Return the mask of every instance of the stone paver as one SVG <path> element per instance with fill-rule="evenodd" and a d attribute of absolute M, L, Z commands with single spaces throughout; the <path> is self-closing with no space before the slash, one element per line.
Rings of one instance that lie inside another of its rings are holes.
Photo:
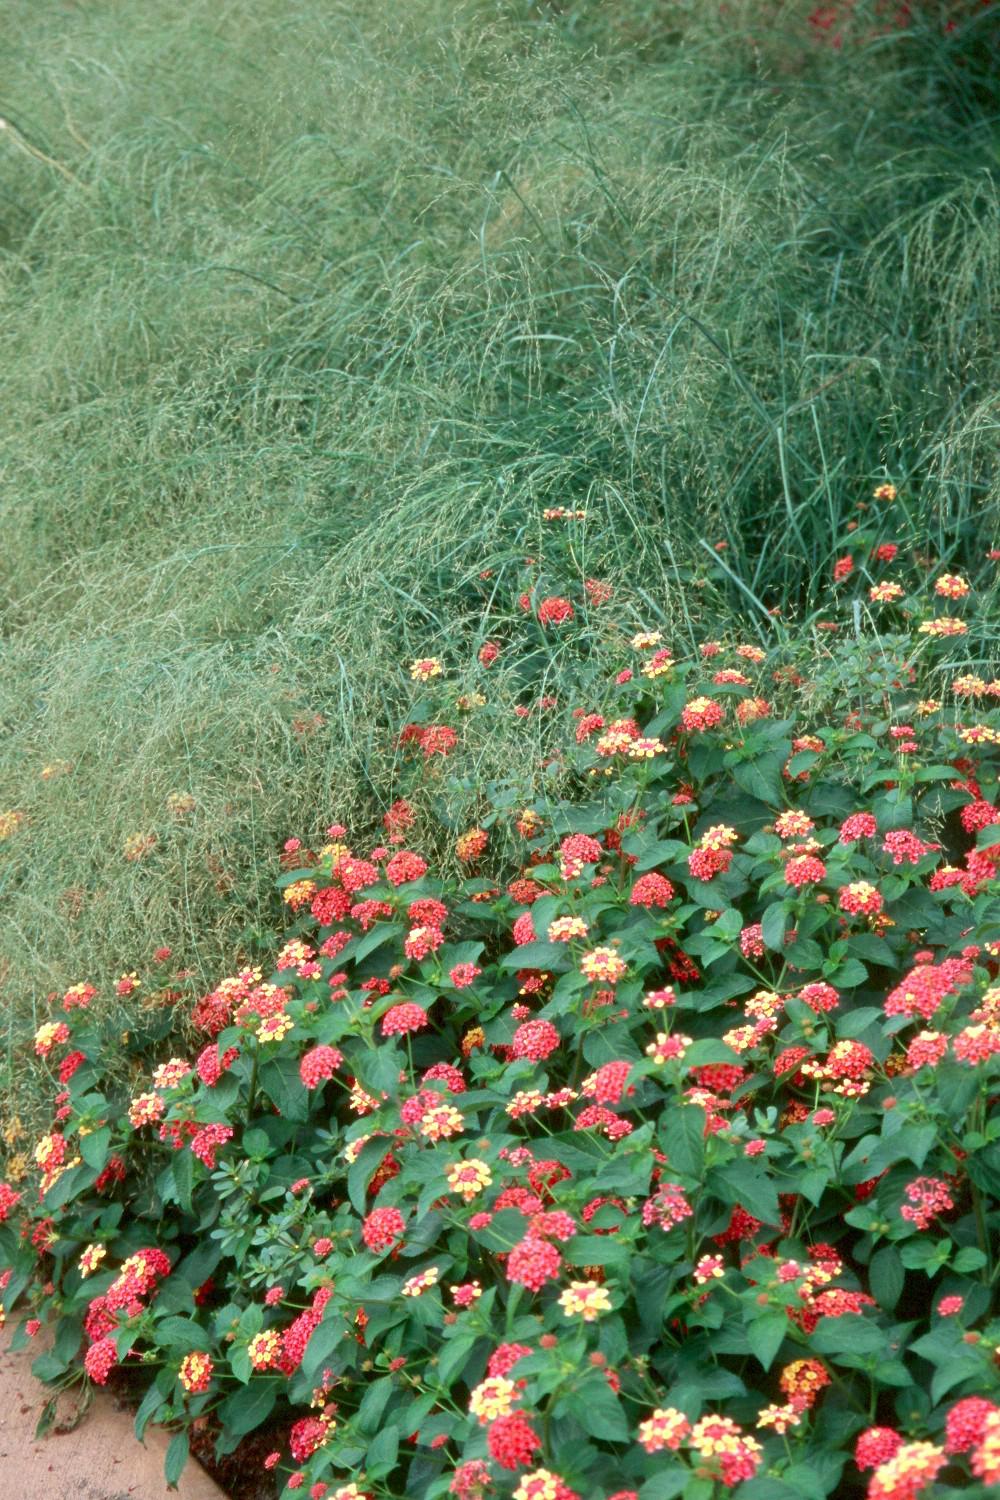
<path fill-rule="evenodd" d="M 0 1339 L 0 1500 L 172 1500 L 225 1500 L 223 1491 L 191 1460 L 176 1490 L 168 1491 L 163 1475 L 164 1454 L 170 1437 L 159 1429 L 147 1429 L 144 1446 L 135 1439 L 130 1413 L 117 1409 L 113 1396 L 100 1391 L 77 1427 L 36 1440 L 35 1427 L 49 1393 L 31 1376 L 30 1366 L 37 1349 L 14 1353 L 9 1348 L 11 1333 L 7 1328 Z"/>

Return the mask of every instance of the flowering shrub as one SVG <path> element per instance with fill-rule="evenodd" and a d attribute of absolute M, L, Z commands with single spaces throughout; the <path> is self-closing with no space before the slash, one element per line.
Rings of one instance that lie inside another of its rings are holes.
<path fill-rule="evenodd" d="M 734 1489 L 747 1500 L 836 1495 L 905 1500 L 1000 1483 L 1000 1314 L 995 1293 L 1000 1186 L 1000 928 L 999 681 L 936 666 L 976 602 L 975 589 L 945 572 L 903 592 L 917 618 L 910 634 L 851 640 L 840 663 L 847 682 L 855 652 L 867 697 L 838 722 L 805 722 L 801 679 L 759 645 L 706 641 L 692 657 L 674 656 L 655 630 L 635 634 L 611 680 L 576 707 L 537 792 L 483 787 L 479 819 L 458 838 L 455 874 L 434 870 L 417 849 L 413 805 L 401 795 L 385 815 L 385 844 L 358 853 L 337 826 L 316 854 L 291 840 L 279 884 L 291 923 L 271 973 L 243 968 L 196 1003 L 189 1033 L 121 1098 L 109 1085 L 109 1038 L 95 986 L 75 985 L 34 1043 L 59 1079 L 52 1128 L 36 1145 L 37 1187 L 0 1186 L 5 1302 L 28 1304 L 22 1338 L 50 1322 L 55 1338 L 35 1369 L 55 1384 L 129 1371 L 138 1385 L 137 1434 L 152 1420 L 174 1427 L 167 1475 L 184 1467 L 192 1433 L 210 1433 L 222 1455 L 262 1428 L 282 1494 L 518 1500 L 707 1500 Z M 451 723 L 447 663 L 425 656 L 409 674 L 426 699 L 400 736 L 415 784 L 447 777 L 460 737 Z M 526 626 L 556 633 L 582 629 L 595 584 L 564 592 L 525 603 Z M 500 826 L 515 828 L 517 859 L 489 862 Z"/>

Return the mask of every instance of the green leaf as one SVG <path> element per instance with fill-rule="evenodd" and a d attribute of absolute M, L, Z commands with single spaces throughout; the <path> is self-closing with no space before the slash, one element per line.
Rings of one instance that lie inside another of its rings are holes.
<path fill-rule="evenodd" d="M 687 1480 L 683 1492 L 683 1500 L 712 1500 L 716 1493 L 715 1482 L 711 1479 L 692 1477 Z"/>
<path fill-rule="evenodd" d="M 378 1428 L 386 1407 L 395 1387 L 392 1377 L 386 1376 L 369 1384 L 359 1407 L 356 1420 L 361 1431 L 367 1434 L 375 1432 Z"/>
<path fill-rule="evenodd" d="M 136 1413 L 134 1421 L 135 1437 L 142 1442 L 146 1427 L 150 1421 L 154 1420 L 161 1406 L 165 1404 L 174 1380 L 174 1376 L 171 1370 L 164 1368 L 159 1374 L 155 1382 L 148 1388 Z"/>
<path fill-rule="evenodd" d="M 875 1324 L 866 1320 L 862 1315 L 847 1314 L 840 1317 L 821 1317 L 811 1339 L 811 1345 L 816 1352 L 826 1354 L 836 1359 L 839 1354 L 868 1354 L 885 1351 L 887 1341 L 887 1333 Z"/>
<path fill-rule="evenodd" d="M 640 856 L 634 868 L 637 873 L 643 873 L 661 866 L 676 863 L 685 856 L 688 846 L 677 840 L 668 840 L 659 842 L 646 849 Z"/>
<path fill-rule="evenodd" d="M 934 1364 L 943 1364 L 949 1361 L 954 1354 L 963 1348 L 963 1338 L 961 1330 L 953 1324 L 944 1322 L 934 1327 L 931 1332 L 914 1341 L 910 1347 L 911 1352 Z"/>
<path fill-rule="evenodd" d="M 814 1206 L 818 1207 L 830 1180 L 830 1174 L 827 1168 L 815 1168 L 802 1174 L 798 1181 L 798 1189 L 802 1196 Z"/>
<path fill-rule="evenodd" d="M 903 1289 L 905 1274 L 898 1250 L 893 1245 L 886 1245 L 876 1251 L 872 1257 L 869 1267 L 869 1282 L 870 1290 L 880 1308 L 886 1311 L 892 1311 L 898 1302 Z"/>
<path fill-rule="evenodd" d="M 682 1492 L 687 1481 L 689 1471 L 679 1463 L 675 1462 L 674 1466 L 653 1476 L 643 1484 L 639 1492 L 640 1500 L 675 1500 Z"/>
<path fill-rule="evenodd" d="M 899 1389 L 910 1389 L 913 1385 L 913 1373 L 902 1360 L 894 1359 L 885 1359 L 877 1362 L 872 1373 L 873 1384 L 883 1384 L 895 1387 Z"/>
<path fill-rule="evenodd" d="M 740 761 L 731 767 L 733 779 L 739 787 L 750 795 L 772 806 L 781 806 L 784 802 L 782 775 L 783 757 L 779 754 L 769 752 L 750 761 Z"/>
<path fill-rule="evenodd" d="M 402 929 L 397 923 L 379 922 L 366 934 L 355 939 L 343 953 L 342 957 L 350 957 L 358 965 L 374 951 L 391 940 L 402 936 Z"/>
<path fill-rule="evenodd" d="M 910 1123 L 892 1133 L 881 1137 L 864 1136 L 843 1163 L 847 1182 L 863 1181 L 872 1178 L 899 1161 L 912 1162 L 918 1169 L 922 1166 L 928 1154 L 938 1140 L 938 1128 L 932 1124 L 921 1125 Z"/>
<path fill-rule="evenodd" d="M 713 1193 L 729 1206 L 740 1204 L 754 1217 L 768 1225 L 779 1225 L 781 1221 L 780 1209 L 775 1185 L 767 1176 L 747 1162 L 735 1162 L 722 1167 L 716 1167 L 708 1174 L 707 1185 Z"/>
<path fill-rule="evenodd" d="M 82 1336 L 82 1317 L 78 1315 L 74 1317 L 64 1316 L 59 1319 L 53 1347 L 53 1351 L 59 1359 L 64 1361 L 67 1366 L 71 1364 L 79 1350 Z"/>
<path fill-rule="evenodd" d="M 193 1176 L 195 1158 L 190 1150 L 182 1150 L 174 1155 L 172 1168 L 177 1204 L 183 1212 L 190 1212 L 192 1207 Z"/>
<path fill-rule="evenodd" d="M 733 941 L 738 938 L 743 926 L 743 918 L 741 912 L 736 908 L 731 907 L 723 911 L 721 915 L 712 925 L 710 930 L 715 936 Z"/>
<path fill-rule="evenodd" d="M 266 1158 L 271 1149 L 271 1141 L 266 1131 L 258 1128 L 250 1128 L 244 1134 L 242 1140 L 242 1147 L 246 1156 Z"/>
<path fill-rule="evenodd" d="M 759 1477 L 743 1483 L 739 1488 L 740 1500 L 803 1500 L 818 1493 L 815 1488 L 815 1475 L 812 1487 L 804 1489 L 780 1479 L 773 1479 L 769 1477 Z"/>
<path fill-rule="evenodd" d="M 761 923 L 763 941 L 766 947 L 774 951 L 782 951 L 787 915 L 787 904 L 783 901 L 778 901 L 765 908 Z"/>
<path fill-rule="evenodd" d="M 736 1061 L 739 1055 L 725 1043 L 719 1039 L 708 1038 L 696 1041 L 688 1048 L 684 1055 L 684 1068 L 700 1067 L 715 1064 L 730 1064 Z"/>
<path fill-rule="evenodd" d="M 158 1343 L 167 1348 L 185 1353 L 193 1351 L 210 1352 L 212 1345 L 208 1331 L 194 1320 L 175 1315 L 170 1315 L 156 1322 L 155 1336 Z"/>
<path fill-rule="evenodd" d="M 345 1336 L 342 1322 L 335 1316 L 330 1316 L 320 1323 L 310 1336 L 302 1362 L 301 1369 L 306 1378 L 311 1379 L 325 1364 L 336 1347 Z"/>
<path fill-rule="evenodd" d="M 500 961 L 500 967 L 504 969 L 536 969 L 552 971 L 565 971 L 571 966 L 566 944 L 543 941 L 537 941 L 520 946 L 503 956 Z"/>
<path fill-rule="evenodd" d="M 34 1359 L 31 1366 L 31 1370 L 36 1379 L 44 1383 L 51 1383 L 59 1379 L 65 1372 L 67 1367 L 66 1362 L 59 1358 L 52 1351 L 45 1351 Z"/>
<path fill-rule="evenodd" d="M 572 1415 L 589 1435 L 600 1440 L 615 1442 L 627 1442 L 631 1435 L 629 1425 L 621 1405 L 602 1376 L 595 1379 L 585 1377 L 559 1404 L 560 1408 Z"/>
<path fill-rule="evenodd" d="M 937 781 L 950 781 L 955 780 L 958 774 L 954 766 L 936 765 L 924 767 L 917 771 L 914 779 L 917 783 Z"/>
<path fill-rule="evenodd" d="M 654 1158 L 646 1151 L 634 1151 L 612 1156 L 594 1179 L 593 1187 L 604 1193 L 613 1193 L 627 1197 L 647 1194 Z M 615 1215 L 606 1221 L 598 1220 L 598 1227 L 605 1228 L 621 1222 L 619 1216 Z"/>
<path fill-rule="evenodd" d="M 978 1247 L 966 1246 L 959 1250 L 951 1262 L 951 1269 L 959 1274 L 966 1274 L 980 1269 L 987 1264 L 987 1258 Z"/>
<path fill-rule="evenodd" d="M 63 1207 L 94 1181 L 95 1169 L 82 1162 L 80 1165 L 66 1169 L 45 1195 L 45 1207 L 50 1210 Z"/>
<path fill-rule="evenodd" d="M 223 1425 L 232 1435 L 242 1436 L 258 1428 L 269 1416 L 277 1400 L 277 1384 L 272 1381 L 253 1382 L 232 1394 L 218 1407 L 218 1414 Z"/>
<path fill-rule="evenodd" d="M 830 967 L 827 976 L 839 987 L 843 989 L 855 988 L 866 983 L 868 979 L 868 972 L 864 964 L 857 959 L 849 957 L 842 962 Z"/>
<path fill-rule="evenodd" d="M 790 1325 L 787 1314 L 783 1311 L 769 1311 L 747 1324 L 747 1339 L 752 1353 L 765 1370 L 769 1370 L 783 1341 L 788 1334 Z"/>
<path fill-rule="evenodd" d="M 947 1392 L 966 1380 L 975 1381 L 977 1390 L 983 1390 L 984 1370 L 983 1356 L 970 1348 L 964 1347 L 954 1353 L 947 1363 L 934 1371 L 931 1383 L 931 1398 L 934 1403 L 939 1402 Z"/>
<path fill-rule="evenodd" d="M 359 1072 L 362 1076 L 362 1082 L 376 1097 L 383 1092 L 391 1094 L 396 1090 L 404 1055 L 400 1049 L 383 1043 L 375 1049 L 364 1054 L 363 1064 L 359 1063 Z"/>
<path fill-rule="evenodd" d="M 907 1269 L 923 1270 L 928 1276 L 934 1276 L 948 1261 L 951 1249 L 951 1242 L 945 1239 L 931 1240 L 925 1237 L 919 1237 L 904 1243 L 900 1251 L 902 1263 Z"/>
<path fill-rule="evenodd" d="M 271 1058 L 262 1065 L 259 1072 L 260 1086 L 284 1119 L 297 1123 L 303 1123 L 308 1118 L 309 1096 L 301 1080 L 296 1059 L 288 1056 Z"/>
<path fill-rule="evenodd" d="M 818 970 L 823 963 L 825 955 L 823 949 L 817 941 L 810 938 L 800 937 L 788 946 L 785 952 L 788 963 L 797 969 L 805 971 L 811 971 Z"/>
<path fill-rule="evenodd" d="M 187 1254 L 179 1263 L 175 1270 L 193 1287 L 200 1286 L 216 1269 L 222 1256 L 221 1248 L 217 1242 L 206 1239 Z"/>
<path fill-rule="evenodd" d="M 377 1138 L 365 1142 L 355 1161 L 351 1165 L 347 1175 L 348 1195 L 351 1203 L 358 1214 L 364 1215 L 366 1208 L 366 1198 L 368 1185 L 378 1166 L 386 1155 L 387 1143 L 384 1138 Z"/>
<path fill-rule="evenodd" d="M 664 1111 L 659 1128 L 659 1138 L 662 1149 L 671 1167 L 679 1173 L 692 1178 L 700 1178 L 704 1160 L 705 1112 L 700 1106 L 683 1106 Z"/>
<path fill-rule="evenodd" d="M 448 1386 L 458 1377 L 468 1361 L 478 1341 L 478 1335 L 473 1332 L 464 1332 L 457 1335 L 443 1345 L 437 1364 L 437 1377 L 443 1386 Z"/>
<path fill-rule="evenodd" d="M 250 1302 L 241 1314 L 235 1331 L 236 1341 L 241 1342 L 247 1342 L 263 1329 L 264 1315 L 264 1309 L 260 1303 Z"/>
<path fill-rule="evenodd" d="M 176 1489 L 178 1481 L 187 1463 L 189 1455 L 189 1439 L 186 1431 L 174 1435 L 167 1449 L 164 1466 L 165 1477 L 168 1489 Z"/>
<path fill-rule="evenodd" d="M 111 1132 L 108 1127 L 103 1127 L 89 1134 L 80 1137 L 80 1152 L 84 1162 L 97 1171 L 101 1171 L 105 1165 L 108 1157 Z"/>
<path fill-rule="evenodd" d="M 594 1265 L 627 1267 L 631 1253 L 629 1246 L 619 1242 L 614 1236 L 604 1236 L 578 1235 L 568 1242 L 563 1251 L 564 1258 L 568 1265 L 585 1266 Z"/>
<path fill-rule="evenodd" d="M 163 1282 L 156 1298 L 156 1310 L 158 1314 L 176 1313 L 191 1314 L 195 1309 L 194 1289 L 184 1276 L 179 1275 L 175 1269 L 167 1280 Z"/>
<path fill-rule="evenodd" d="M 848 953 L 858 959 L 892 968 L 898 967 L 898 960 L 894 951 L 884 939 L 873 933 L 857 933 L 848 940 Z"/>
<path fill-rule="evenodd" d="M 366 1476 L 371 1479 L 379 1479 L 389 1473 L 395 1465 L 399 1446 L 399 1433 L 395 1427 L 384 1428 L 369 1445 L 365 1466 Z"/>

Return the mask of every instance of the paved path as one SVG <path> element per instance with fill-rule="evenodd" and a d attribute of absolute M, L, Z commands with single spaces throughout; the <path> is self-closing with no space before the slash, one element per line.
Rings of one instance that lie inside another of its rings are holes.
<path fill-rule="evenodd" d="M 11 1332 L 8 1327 L 0 1336 L 0 1500 L 159 1500 L 225 1500 L 223 1493 L 193 1461 L 188 1463 L 177 1490 L 168 1492 L 163 1475 L 163 1460 L 169 1437 L 159 1429 L 148 1428 L 144 1447 L 135 1438 L 130 1413 L 117 1409 L 113 1396 L 98 1391 L 88 1412 L 76 1428 L 37 1440 L 33 1434 L 48 1393 L 31 1377 L 30 1366 L 38 1347 L 15 1354 L 9 1350 Z"/>

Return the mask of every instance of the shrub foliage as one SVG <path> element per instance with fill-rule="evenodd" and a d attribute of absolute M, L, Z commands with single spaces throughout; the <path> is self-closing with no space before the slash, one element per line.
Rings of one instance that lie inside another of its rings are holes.
<path fill-rule="evenodd" d="M 572 656 L 592 614 L 612 605 L 599 579 L 578 587 L 566 567 L 582 518 L 558 507 L 546 513 L 552 543 L 514 607 L 523 631 L 483 642 L 474 665 L 481 690 L 455 692 L 473 668 L 427 655 L 412 662 L 413 705 L 397 739 L 407 791 L 387 811 L 382 844 L 359 852 L 337 824 L 316 851 L 289 839 L 279 884 L 289 921 L 272 969 L 242 969 L 197 999 L 179 1032 L 169 1011 L 122 1039 L 111 1004 L 88 983 L 74 985 L 35 1038 L 57 1086 L 53 1126 L 36 1144 L 37 1185 L 0 1188 L 6 1303 L 25 1303 L 24 1339 L 49 1322 L 55 1336 L 35 1370 L 54 1384 L 131 1374 L 139 1436 L 152 1420 L 173 1427 L 168 1477 L 179 1475 L 193 1439 L 230 1454 L 258 1431 L 283 1494 L 518 1500 L 707 1500 L 735 1487 L 745 1500 L 864 1494 L 876 1500 L 959 1494 L 1000 1481 L 1000 1312 L 996 1305 L 1000 1124 L 995 1109 L 1000 1046 L 1000 811 L 997 806 L 998 684 L 957 661 L 978 597 L 963 574 L 916 569 L 867 584 L 825 649 L 843 710 L 827 715 L 785 647 L 719 639 L 676 655 L 654 630 L 618 634 L 618 671 L 598 678 L 578 655 L 579 696 L 532 783 L 478 781 L 463 763 L 463 725 L 505 664 L 521 663 L 519 718 L 554 712 L 536 668 L 542 642 Z M 420 852 L 422 818 L 470 776 L 480 814 L 433 867 Z M 895 629 L 861 631 L 860 600 L 895 615 Z M 123 1046 L 138 1076 L 123 1090 Z M 841 595 L 861 570 L 836 570 Z"/>

